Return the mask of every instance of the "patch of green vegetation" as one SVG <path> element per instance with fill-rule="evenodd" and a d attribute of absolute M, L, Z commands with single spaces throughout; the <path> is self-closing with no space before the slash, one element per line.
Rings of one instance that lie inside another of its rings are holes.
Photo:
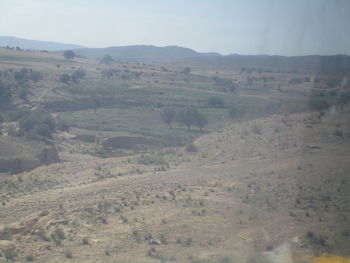
<path fill-rule="evenodd" d="M 115 131 L 139 134 L 147 136 L 153 136 L 159 138 L 163 138 L 167 140 L 175 139 L 175 137 L 186 141 L 189 139 L 193 139 L 198 133 L 196 130 L 192 132 L 188 132 L 186 128 L 177 126 L 170 130 L 168 126 L 161 121 L 159 109 L 146 109 L 142 108 L 122 109 L 110 109 L 102 108 L 97 111 L 97 114 L 93 114 L 93 110 L 87 110 L 72 112 L 66 112 L 60 113 L 61 118 L 70 125 L 75 127 L 94 130 Z"/>
<path fill-rule="evenodd" d="M 167 83 L 165 84 L 179 87 L 190 88 L 202 90 L 213 91 L 217 91 L 221 89 L 222 89 L 222 87 L 214 84 L 212 85 L 195 84 L 191 83 L 183 83 L 179 84 L 175 83 Z"/>
<path fill-rule="evenodd" d="M 59 88 L 59 90 L 64 92 L 64 93 L 77 95 L 88 96 L 92 95 L 92 94 L 96 95 L 107 96 L 114 96 L 119 94 L 123 91 L 125 91 L 126 87 L 124 84 L 112 82 L 113 81 L 101 81 L 83 80 L 78 83 L 74 83 L 73 85 L 67 85 Z"/>

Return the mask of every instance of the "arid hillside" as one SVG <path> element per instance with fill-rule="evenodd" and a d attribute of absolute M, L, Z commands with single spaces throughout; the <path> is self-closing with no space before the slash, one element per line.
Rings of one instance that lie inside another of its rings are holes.
<path fill-rule="evenodd" d="M 311 262 L 312 257 L 326 252 L 348 257 L 349 228 L 348 156 L 350 128 L 347 119 L 349 108 L 327 110 L 322 117 L 317 113 L 282 116 L 277 115 L 257 120 L 227 125 L 217 131 L 201 137 L 192 144 L 182 149 L 171 148 L 144 154 L 126 157 L 67 162 L 51 165 L 13 176 L 6 183 L 2 182 L 3 204 L 0 215 L 3 224 L 2 239 L 9 239 L 0 243 L 2 247 L 14 247 L 20 259 L 32 254 L 38 262 L 131 262 L 150 262 L 167 261 L 192 262 L 260 262 L 261 258 L 268 260 L 277 257 L 275 251 L 283 250 L 286 258 L 291 256 L 295 262 Z M 341 136 L 334 131 L 341 131 Z"/>
<path fill-rule="evenodd" d="M 56 54 L 0 49 L 1 132 L 0 145 L 0 261 L 36 262 L 136 262 L 297 263 L 307 263 L 326 253 L 342 257 L 350 257 L 350 218 L 349 165 L 350 129 L 349 86 L 347 78 L 339 74 L 327 74 L 317 75 L 305 72 L 282 72 L 253 68 L 212 70 L 208 68 L 190 68 L 185 64 L 164 66 L 135 62 L 111 62 L 107 64 L 82 58 L 66 59 Z M 21 168 L 27 162 L 35 165 Z"/>

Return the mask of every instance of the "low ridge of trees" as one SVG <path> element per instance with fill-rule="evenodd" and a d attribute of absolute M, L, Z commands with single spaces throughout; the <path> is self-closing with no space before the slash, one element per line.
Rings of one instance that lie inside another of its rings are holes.
<path fill-rule="evenodd" d="M 197 127 L 201 130 L 208 124 L 208 122 L 207 118 L 196 109 L 191 107 L 187 108 L 176 111 L 173 109 L 164 109 L 161 113 L 161 118 L 163 122 L 167 124 L 171 129 L 171 124 L 175 121 L 180 125 L 186 126 L 189 131 L 190 131 L 192 126 L 196 126 Z"/>

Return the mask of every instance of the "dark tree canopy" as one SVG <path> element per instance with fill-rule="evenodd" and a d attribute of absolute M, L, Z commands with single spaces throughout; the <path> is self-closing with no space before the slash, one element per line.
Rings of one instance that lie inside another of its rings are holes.
<path fill-rule="evenodd" d="M 191 130 L 191 126 L 194 125 L 200 128 L 201 129 L 206 126 L 208 122 L 205 116 L 200 113 L 197 109 L 193 108 L 186 108 L 188 109 L 184 109 L 177 112 L 176 118 L 178 122 L 184 125 L 189 129 L 187 130 Z"/>
<path fill-rule="evenodd" d="M 169 125 L 170 130 L 172 127 L 171 125 L 172 123 L 175 119 L 176 115 L 176 111 L 173 109 L 164 109 L 161 113 L 161 117 L 162 121 L 168 125 Z"/>
<path fill-rule="evenodd" d="M 109 55 L 104 55 L 100 61 L 100 64 L 103 64 L 110 65 L 113 61 L 112 57 Z"/>
<path fill-rule="evenodd" d="M 68 50 L 64 52 L 63 55 L 65 59 L 74 59 L 75 58 L 75 54 L 72 50 Z"/>

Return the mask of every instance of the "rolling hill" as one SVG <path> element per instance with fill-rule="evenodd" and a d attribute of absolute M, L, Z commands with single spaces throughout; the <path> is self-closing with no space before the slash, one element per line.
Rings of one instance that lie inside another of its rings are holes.
<path fill-rule="evenodd" d="M 23 39 L 9 36 L 0 36 L 0 46 L 19 47 L 22 49 L 39 50 L 45 50 L 59 54 L 62 54 L 64 50 L 73 50 L 77 56 L 99 60 L 105 55 L 110 55 L 115 61 L 121 61 L 151 63 L 175 64 L 181 66 L 186 65 L 190 67 L 202 68 L 220 70 L 239 70 L 244 68 L 267 71 L 291 72 L 292 71 L 299 72 L 303 71 L 311 73 L 320 73 L 329 72 L 346 73 L 350 71 L 350 57 L 346 55 L 334 55 L 326 56 L 314 55 L 289 57 L 285 56 L 265 55 L 241 55 L 237 54 L 223 55 L 214 52 L 206 53 L 202 53 L 185 47 L 173 46 L 160 47 L 149 45 L 116 46 L 103 48 L 89 48 L 77 45 L 52 42 Z"/>
<path fill-rule="evenodd" d="M 20 47 L 21 49 L 38 50 L 48 50 L 46 51 L 63 50 L 80 48 L 84 47 L 79 45 L 61 43 L 46 41 L 30 40 L 8 36 L 0 36 L 0 46 L 7 47 L 5 46 L 14 47 Z"/>

